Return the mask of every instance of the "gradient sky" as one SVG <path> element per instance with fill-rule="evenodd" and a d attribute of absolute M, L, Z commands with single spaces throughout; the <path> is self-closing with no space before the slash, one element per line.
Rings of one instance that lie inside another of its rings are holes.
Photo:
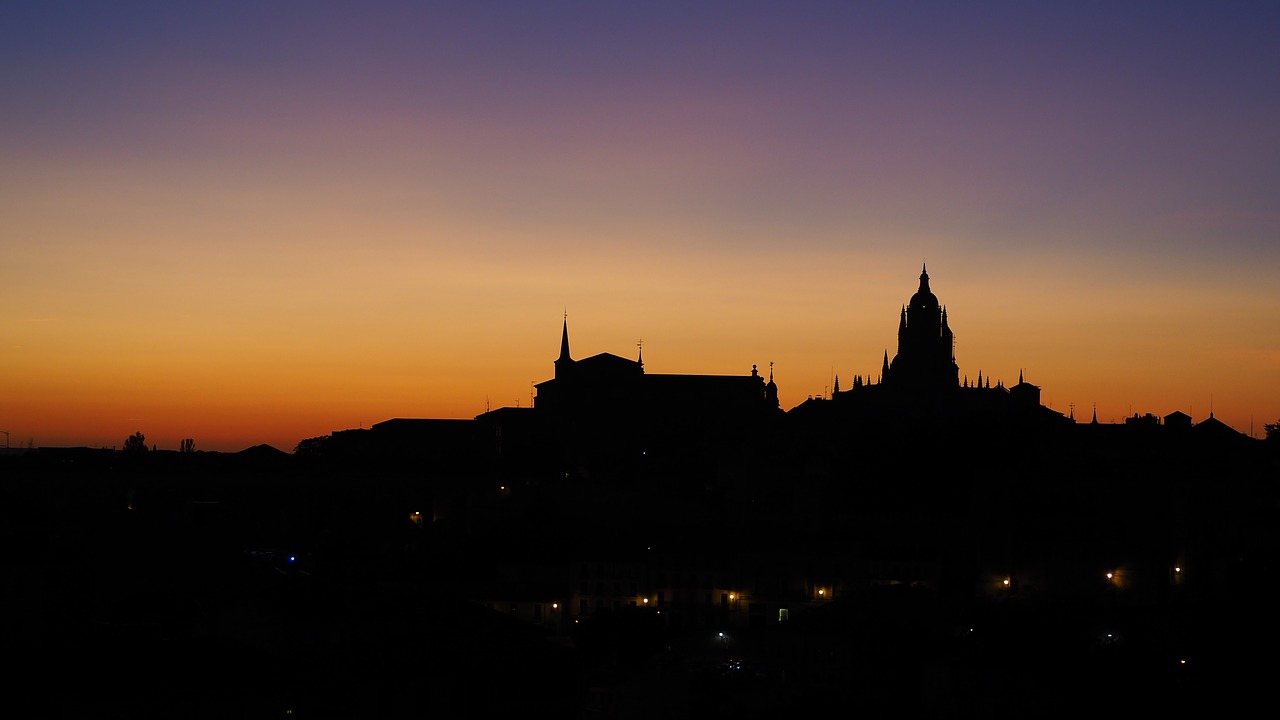
<path fill-rule="evenodd" d="M 897 318 L 927 261 L 933 289 L 948 309 L 962 375 L 1017 381 L 1021 368 L 1053 409 L 1114 423 L 1135 412 L 1213 414 L 1246 434 L 1280 418 L 1280 2 L 393 2 L 7 2 L 0 5 L 0 422 L 12 444 L 118 446 L 136 430 L 163 449 L 191 436 L 199 449 L 234 450 L 265 442 L 289 451 L 301 439 L 397 417 L 473 417 L 489 406 L 529 405 L 533 384 L 551 377 L 566 308 L 575 358 L 606 352 L 632 357 L 641 338 L 648 372 L 739 374 L 774 363 L 784 409 L 879 370 L 883 352 L 895 353 Z"/>

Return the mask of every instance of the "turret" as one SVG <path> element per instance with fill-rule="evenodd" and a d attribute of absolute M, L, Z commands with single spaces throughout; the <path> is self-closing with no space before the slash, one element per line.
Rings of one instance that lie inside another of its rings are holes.
<path fill-rule="evenodd" d="M 769 380 L 765 387 L 765 395 L 766 405 L 771 408 L 778 408 L 780 405 L 778 395 L 778 387 L 774 381 L 773 372 L 773 363 L 771 360 L 770 367 Z"/>

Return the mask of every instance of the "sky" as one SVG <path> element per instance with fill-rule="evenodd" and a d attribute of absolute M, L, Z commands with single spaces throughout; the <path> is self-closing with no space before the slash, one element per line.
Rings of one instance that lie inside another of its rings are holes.
<path fill-rule="evenodd" d="M 744 374 L 773 367 L 784 410 L 879 371 L 884 353 L 895 354 L 898 317 L 926 262 L 933 290 L 947 308 L 962 376 L 1039 384 L 1044 404 L 1084 421 L 1119 422 L 1135 413 L 1213 416 L 1253 435 L 1280 418 L 1280 10 L 1276 2 L 511 2 L 9 2 L 0 5 L 0 425 L 11 445 L 118 447 L 135 431 L 162 450 L 193 437 L 197 449 L 234 451 L 263 442 L 290 451 L 300 440 L 398 417 L 471 418 L 490 407 L 530 405 L 535 383 L 551 378 L 566 314 L 574 357 L 642 352 L 648 373 Z"/>

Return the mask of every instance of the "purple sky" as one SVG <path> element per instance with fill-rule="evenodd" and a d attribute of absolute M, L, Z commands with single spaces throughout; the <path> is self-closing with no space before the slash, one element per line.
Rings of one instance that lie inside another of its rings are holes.
<path fill-rule="evenodd" d="M 1280 419 L 1280 11 L 1278 3 L 602 3 L 457 2 L 353 3 L 7 2 L 0 10 L 0 300 L 0 371 L 21 391 L 0 410 L 0 426 L 47 444 L 116 444 L 140 425 L 161 437 L 211 437 L 207 444 L 280 443 L 394 416 L 471 416 L 493 405 L 528 402 L 528 383 L 548 378 L 565 308 L 580 352 L 630 354 L 641 336 L 651 372 L 741 373 L 776 360 L 784 407 L 826 392 L 834 375 L 872 374 L 895 341 L 897 311 L 927 260 L 937 294 L 949 307 L 962 373 L 1014 380 L 1024 366 L 1056 409 L 1097 407 L 1104 422 L 1136 412 L 1215 414 L 1242 430 Z"/>

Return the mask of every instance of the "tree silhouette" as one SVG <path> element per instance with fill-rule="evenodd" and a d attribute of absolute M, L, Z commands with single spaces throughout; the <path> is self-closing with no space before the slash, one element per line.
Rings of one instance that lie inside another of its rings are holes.
<path fill-rule="evenodd" d="M 192 453 L 195 449 L 194 438 L 185 438 L 180 442 L 179 452 L 184 453 Z"/>
<path fill-rule="evenodd" d="M 331 436 L 326 435 L 305 439 L 299 442 L 294 449 L 294 455 L 304 456 L 317 457 L 324 455 L 325 451 L 329 445 Z"/>
<path fill-rule="evenodd" d="M 124 442 L 123 451 L 131 453 L 142 453 L 148 450 L 145 440 L 145 436 L 139 431 L 128 437 Z"/>

